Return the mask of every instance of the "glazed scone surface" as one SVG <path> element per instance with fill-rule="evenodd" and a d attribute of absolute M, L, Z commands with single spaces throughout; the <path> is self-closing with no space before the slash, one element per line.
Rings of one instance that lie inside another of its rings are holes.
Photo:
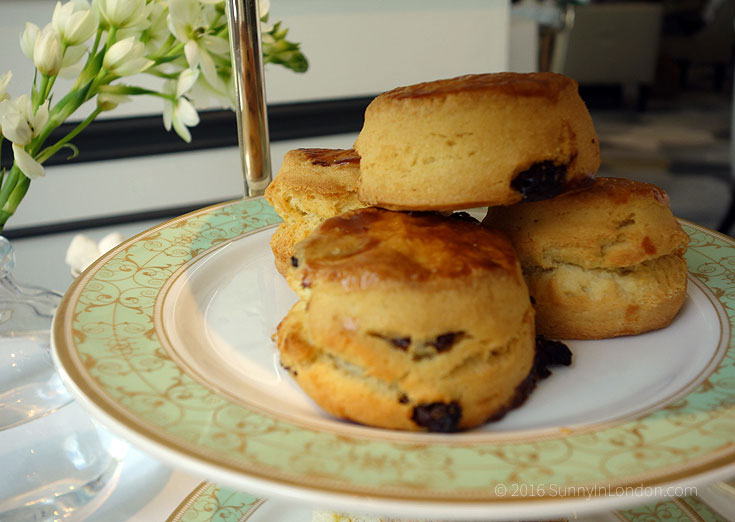
<path fill-rule="evenodd" d="M 330 414 L 372 426 L 406 430 L 452 431 L 476 426 L 516 405 L 533 368 L 535 349 L 533 311 L 516 257 L 508 240 L 503 235 L 457 217 L 392 212 L 368 207 L 329 219 L 295 248 L 296 267 L 289 269 L 290 283 L 302 296 L 278 327 L 277 341 L 283 363 L 309 397 Z"/>
<path fill-rule="evenodd" d="M 687 284 L 687 267 L 684 259 L 688 238 L 670 210 L 668 197 L 663 190 L 653 185 L 620 178 L 597 178 L 591 186 L 566 193 L 546 201 L 523 203 L 509 207 L 489 209 L 483 225 L 504 231 L 511 239 L 518 254 L 529 289 L 536 302 L 536 325 L 539 334 L 555 338 L 594 339 L 636 334 L 665 327 L 673 320 L 685 300 Z"/>
<path fill-rule="evenodd" d="M 294 244 L 303 239 L 322 222 L 326 219 L 346 211 L 364 206 L 357 198 L 360 158 L 353 149 L 334 149 L 308 148 L 291 150 L 287 152 L 277 175 L 266 190 L 265 197 L 284 221 L 272 236 L 271 245 L 278 271 L 284 276 L 290 262 Z"/>
<path fill-rule="evenodd" d="M 364 125 L 354 145 L 361 157 L 360 199 L 367 204 L 402 210 L 451 210 L 492 205 L 508 205 L 522 200 L 549 197 L 594 176 L 599 166 L 599 146 L 591 118 L 577 91 L 577 83 L 565 76 L 551 73 L 494 73 L 464 76 L 398 88 L 382 94 L 372 101 L 366 111 Z"/>

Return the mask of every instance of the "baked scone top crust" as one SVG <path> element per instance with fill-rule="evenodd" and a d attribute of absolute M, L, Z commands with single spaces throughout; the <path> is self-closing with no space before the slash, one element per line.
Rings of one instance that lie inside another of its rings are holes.
<path fill-rule="evenodd" d="M 554 73 L 521 73 L 503 72 L 501 73 L 471 74 L 449 79 L 444 79 L 399 87 L 381 94 L 374 102 L 378 104 L 395 100 L 402 100 L 411 98 L 432 97 L 467 92 L 474 93 L 483 92 L 489 95 L 498 94 L 515 97 L 525 96 L 546 98 L 553 102 L 558 101 L 560 93 L 566 88 L 575 86 L 574 80 L 566 76 Z"/>
<path fill-rule="evenodd" d="M 391 281 L 403 283 L 422 283 L 470 276 L 474 270 L 504 272 L 515 278 L 519 277 L 517 259 L 511 244 L 503 234 L 485 228 L 471 218 L 442 216 L 434 214 L 393 212 L 377 208 L 366 208 L 348 212 L 327 220 L 304 241 L 296 245 L 295 261 L 298 265 L 302 286 L 309 286 L 314 279 L 338 282 L 345 288 L 365 288 Z"/>
<path fill-rule="evenodd" d="M 357 192 L 359 181 L 359 170 L 360 158 L 354 149 L 301 148 L 288 151 L 285 155 L 282 165 L 277 175 L 266 190 L 266 200 L 278 200 L 280 193 L 297 193 L 302 190 L 323 195 L 341 194 L 345 192 Z M 271 202 L 275 204 L 279 201 Z"/>
<path fill-rule="evenodd" d="M 629 266 L 670 254 L 680 254 L 686 249 L 689 239 L 671 212 L 668 196 L 662 189 L 654 185 L 627 179 L 599 177 L 588 187 L 573 190 L 546 201 L 520 203 L 510 207 L 490 209 L 483 223 L 487 226 L 499 228 L 509 235 L 524 266 L 552 267 L 559 263 L 573 264 L 585 268 L 616 268 Z"/>
<path fill-rule="evenodd" d="M 458 210 L 481 206 L 510 205 L 521 201 L 547 198 L 584 183 L 595 175 L 599 167 L 599 144 L 591 117 L 573 79 L 554 73 L 490 73 L 464 76 L 395 88 L 376 97 L 366 109 L 364 123 L 354 147 L 361 156 L 359 198 L 366 204 L 397 210 Z"/>

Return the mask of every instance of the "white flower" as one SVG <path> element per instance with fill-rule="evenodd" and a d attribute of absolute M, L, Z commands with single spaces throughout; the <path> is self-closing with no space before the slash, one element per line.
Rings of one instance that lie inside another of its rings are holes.
<path fill-rule="evenodd" d="M 0 132 L 12 142 L 12 148 L 17 165 L 28 178 L 35 179 L 44 176 L 44 169 L 25 149 L 32 139 L 41 133 L 49 118 L 49 104 L 48 100 L 34 113 L 30 98 L 25 94 L 13 100 L 6 100 L 0 103 Z"/>
<path fill-rule="evenodd" d="M 85 42 L 95 34 L 99 25 L 99 19 L 97 14 L 89 6 L 85 0 L 75 0 L 62 4 L 57 1 L 52 17 L 52 25 L 60 36 L 62 43 L 68 46 L 73 46 L 81 44 Z"/>
<path fill-rule="evenodd" d="M 210 34 L 205 14 L 210 14 L 202 10 L 198 0 L 169 0 L 169 28 L 171 32 L 177 39 L 185 44 L 184 51 L 190 68 L 199 68 L 208 83 L 218 90 L 223 90 L 222 81 L 218 76 L 216 66 L 211 54 L 226 56 L 229 51 L 229 44 L 228 40 Z"/>
<path fill-rule="evenodd" d="M 148 40 L 146 44 L 147 49 L 151 54 L 159 51 L 162 44 L 166 41 L 170 34 L 167 23 L 168 11 L 168 5 L 165 3 L 153 3 L 148 5 L 150 6 L 150 14 L 149 18 L 150 23 L 147 29 Z"/>
<path fill-rule="evenodd" d="M 191 141 L 191 135 L 188 127 L 196 126 L 199 122 L 199 117 L 197 111 L 189 100 L 184 95 L 192 88 L 196 81 L 198 76 L 198 71 L 187 69 L 181 73 L 177 81 L 169 80 L 164 85 L 163 91 L 171 96 L 173 99 L 166 99 L 163 114 L 164 127 L 169 130 L 173 127 L 177 134 L 188 143 Z"/>
<path fill-rule="evenodd" d="M 27 145 L 32 139 L 32 130 L 26 121 L 20 113 L 12 111 L 8 111 L 0 117 L 0 127 L 5 138 L 16 144 L 23 146 Z"/>
<path fill-rule="evenodd" d="M 179 97 L 184 96 L 193 86 L 196 82 L 199 75 L 199 72 L 196 70 L 190 69 L 186 69 L 181 72 L 177 80 L 176 85 L 176 96 Z"/>
<path fill-rule="evenodd" d="M 126 28 L 139 25 L 144 23 L 148 12 L 146 8 L 146 0 L 93 0 L 93 6 L 105 22 L 111 26 L 118 28 Z"/>
<path fill-rule="evenodd" d="M 5 137 L 14 143 L 23 146 L 29 144 L 32 139 L 39 135 L 48 121 L 49 115 L 49 102 L 48 100 L 34 112 L 31 100 L 29 96 L 24 94 L 13 100 L 6 100 L 0 103 L 0 128 Z"/>
<path fill-rule="evenodd" d="M 24 30 L 21 34 L 20 41 L 21 50 L 28 59 L 33 60 L 34 48 L 36 40 L 41 31 L 38 26 L 32 23 L 26 22 Z"/>
<path fill-rule="evenodd" d="M 43 166 L 35 160 L 33 159 L 31 155 L 27 153 L 23 147 L 13 142 L 12 146 L 15 162 L 26 177 L 33 180 L 45 176 L 45 172 Z"/>
<path fill-rule="evenodd" d="M 4 75 L 0 76 L 0 102 L 10 99 L 10 95 L 6 91 L 8 85 L 12 77 L 12 71 L 8 70 Z"/>
<path fill-rule="evenodd" d="M 113 44 L 106 53 L 103 59 L 103 67 L 111 73 L 117 76 L 128 76 L 140 73 L 155 63 L 145 57 L 145 45 L 133 36 L 131 36 Z"/>
<path fill-rule="evenodd" d="M 84 234 L 77 234 L 71 241 L 66 253 L 65 261 L 70 267 L 72 275 L 75 278 L 98 258 L 116 246 L 124 241 L 124 237 L 118 233 L 114 232 L 102 238 L 99 243 Z"/>
<path fill-rule="evenodd" d="M 49 24 L 43 29 L 34 42 L 33 53 L 33 62 L 40 73 L 49 76 L 53 76 L 57 74 L 61 67 L 63 56 L 63 50 L 61 40 L 53 27 Z"/>

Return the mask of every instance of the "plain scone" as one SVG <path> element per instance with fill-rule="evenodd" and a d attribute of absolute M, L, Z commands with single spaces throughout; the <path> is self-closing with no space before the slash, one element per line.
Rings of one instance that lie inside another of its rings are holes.
<path fill-rule="evenodd" d="M 475 427 L 519 405 L 535 384 L 534 362 L 535 352 L 534 313 L 516 256 L 506 236 L 486 229 L 472 218 L 420 213 L 402 213 L 373 208 L 350 211 L 325 221 L 306 239 L 296 245 L 295 260 L 287 275 L 291 286 L 298 289 L 301 299 L 280 323 L 276 337 L 282 363 L 309 397 L 333 416 L 372 426 L 403 430 L 453 431 Z"/>
<path fill-rule="evenodd" d="M 272 237 L 271 244 L 277 270 L 285 276 L 293 251 L 294 244 L 303 239 L 324 220 L 346 211 L 365 206 L 357 199 L 357 194 L 360 172 L 360 158 L 353 149 L 304 148 L 292 150 L 287 152 L 277 175 L 265 191 L 265 198 L 274 208 L 283 221 Z"/>
<path fill-rule="evenodd" d="M 535 300 L 537 332 L 547 337 L 573 339 L 595 339 L 636 334 L 665 327 L 673 320 L 685 300 L 687 284 L 687 269 L 684 257 L 689 238 L 670 211 L 668 195 L 655 185 L 625 179 L 600 177 L 589 187 L 565 193 L 550 200 L 489 209 L 483 225 L 504 231 L 510 237 L 518 255 L 531 295 Z"/>
<path fill-rule="evenodd" d="M 553 73 L 490 73 L 463 76 L 402 87 L 381 94 L 372 101 L 365 112 L 364 125 L 355 143 L 355 148 L 361 157 L 360 199 L 366 204 L 397 210 L 456 210 L 482 206 L 509 205 L 524 200 L 536 200 L 550 197 L 592 178 L 598 170 L 600 161 L 598 140 L 589 112 L 579 95 L 577 83 L 568 77 Z"/>

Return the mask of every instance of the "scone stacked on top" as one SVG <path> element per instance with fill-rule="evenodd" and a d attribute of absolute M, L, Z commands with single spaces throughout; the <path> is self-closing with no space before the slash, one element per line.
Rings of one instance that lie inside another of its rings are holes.
<path fill-rule="evenodd" d="M 447 432 L 474 427 L 499 416 L 522 401 L 536 383 L 534 313 L 514 250 L 504 234 L 483 227 L 477 220 L 464 215 L 413 214 L 370 207 L 347 212 L 325 221 L 306 239 L 298 243 L 288 278 L 292 288 L 298 288 L 301 299 L 279 325 L 277 335 L 282 364 L 306 393 L 323 409 L 335 416 L 382 428 Z"/>
<path fill-rule="evenodd" d="M 568 192 L 548 200 L 489 209 L 483 224 L 501 230 L 509 236 L 519 257 L 530 292 L 536 302 L 537 332 L 548 337 L 573 339 L 596 339 L 636 334 L 665 327 L 673 320 L 685 300 L 687 285 L 687 268 L 684 256 L 689 239 L 671 212 L 667 194 L 655 185 L 624 179 L 599 177 L 590 186 Z"/>
<path fill-rule="evenodd" d="M 284 277 L 290 263 L 295 243 L 305 238 L 324 220 L 346 211 L 365 206 L 357 198 L 360 158 L 353 149 L 305 148 L 287 151 L 278 174 L 266 190 L 265 197 L 283 220 L 271 239 L 271 247 L 274 254 L 276 268 Z"/>
<path fill-rule="evenodd" d="M 578 93 L 577 82 L 565 76 L 552 73 L 497 73 L 470 75 L 401 87 L 382 94 L 373 100 L 366 110 L 363 127 L 355 143 L 355 148 L 361 158 L 359 196 L 364 203 L 397 210 L 436 210 L 447 211 L 494 205 L 507 205 L 522 201 L 548 198 L 593 177 L 600 166 L 599 145 L 590 114 Z"/>
<path fill-rule="evenodd" d="M 276 336 L 282 364 L 315 402 L 333 415 L 369 425 L 402 430 L 451 431 L 470 428 L 498 418 L 522 402 L 550 363 L 570 363 L 565 346 L 556 357 L 535 346 L 534 310 L 513 247 L 502 234 L 461 218 L 420 211 L 440 211 L 445 214 L 478 206 L 505 205 L 551 197 L 592 180 L 599 166 L 599 146 L 591 119 L 572 79 L 553 73 L 469 75 L 399 88 L 378 96 L 366 110 L 364 126 L 355 144 L 355 162 L 315 161 L 313 152 L 290 151 L 266 196 L 285 221 L 272 242 L 278 267 L 301 298 L 280 324 Z M 341 187 L 324 191 L 322 179 Z"/>

